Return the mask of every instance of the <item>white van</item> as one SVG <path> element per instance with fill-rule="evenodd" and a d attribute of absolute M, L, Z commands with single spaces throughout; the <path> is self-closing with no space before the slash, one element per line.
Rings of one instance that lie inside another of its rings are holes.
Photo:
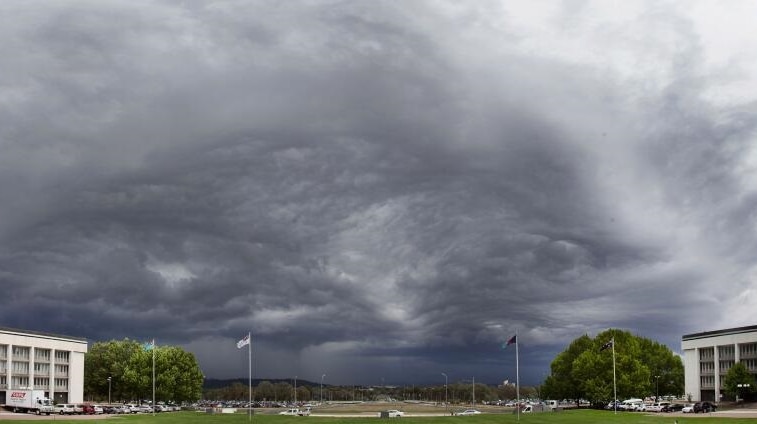
<path fill-rule="evenodd" d="M 628 411 L 634 411 L 639 404 L 643 404 L 643 399 L 636 398 L 632 398 L 630 399 L 624 400 L 618 407 L 618 409 L 620 409 Z"/>

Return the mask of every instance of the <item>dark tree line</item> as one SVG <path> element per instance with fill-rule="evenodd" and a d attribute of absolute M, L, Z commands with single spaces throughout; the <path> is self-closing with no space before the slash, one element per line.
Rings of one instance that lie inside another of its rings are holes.
<path fill-rule="evenodd" d="M 384 387 L 338 386 L 329 385 L 323 386 L 322 393 L 319 385 L 297 385 L 297 402 L 319 402 L 322 394 L 324 401 L 363 401 L 384 399 L 409 400 L 418 400 L 442 403 L 447 399 L 451 404 L 470 404 L 473 400 L 473 385 L 469 383 L 450 383 L 447 388 L 446 394 L 444 385 L 427 386 L 416 386 L 412 385 Z M 280 382 L 261 381 L 254 385 L 252 393 L 254 401 L 287 402 L 293 402 L 295 397 L 293 384 L 286 382 Z M 249 386 L 235 381 L 230 386 L 204 390 L 203 395 L 204 399 L 227 401 L 241 401 L 248 400 L 249 394 Z M 483 384 L 475 384 L 475 403 L 490 402 L 500 400 L 516 399 L 516 387 L 511 385 L 495 387 Z M 536 397 L 539 393 L 538 388 L 528 387 L 521 387 L 521 398 Z"/>

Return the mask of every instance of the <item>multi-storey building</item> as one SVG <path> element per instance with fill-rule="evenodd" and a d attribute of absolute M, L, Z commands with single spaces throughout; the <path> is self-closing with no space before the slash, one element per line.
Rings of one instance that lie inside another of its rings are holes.
<path fill-rule="evenodd" d="M 695 400 L 708 401 L 718 401 L 722 399 L 724 378 L 730 368 L 736 363 L 743 363 L 752 374 L 757 376 L 757 325 L 751 326 L 704 332 L 684 335 L 682 339 L 682 350 L 684 354 L 685 382 L 685 392 Z"/>
<path fill-rule="evenodd" d="M 84 370 L 84 358 L 88 345 L 86 339 L 31 331 L 0 327 L 0 403 L 6 404 L 6 392 L 15 389 L 29 389 L 44 390 L 46 396 L 60 403 L 83 402 Z"/>

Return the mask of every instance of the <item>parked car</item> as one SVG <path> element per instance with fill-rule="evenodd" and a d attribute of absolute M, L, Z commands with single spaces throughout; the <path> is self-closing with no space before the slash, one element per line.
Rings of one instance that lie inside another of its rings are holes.
<path fill-rule="evenodd" d="M 663 410 L 663 412 L 681 412 L 685 405 L 678 403 L 674 403 L 676 404 L 670 404 L 666 406 Z"/>
<path fill-rule="evenodd" d="M 299 411 L 300 412 L 298 408 L 290 408 L 285 411 L 280 412 L 279 415 L 286 415 L 295 416 L 299 415 Z"/>
<path fill-rule="evenodd" d="M 75 412 L 74 406 L 71 404 L 57 404 L 54 408 L 54 412 L 61 415 L 73 415 Z"/>
<path fill-rule="evenodd" d="M 710 402 L 705 401 L 703 402 L 696 402 L 693 407 L 693 412 L 696 413 L 703 413 L 714 412 L 716 409 L 716 405 Z"/>
<path fill-rule="evenodd" d="M 392 418 L 397 418 L 402 417 L 404 416 L 404 412 L 397 410 L 388 410 L 387 412 L 389 417 Z"/>
<path fill-rule="evenodd" d="M 153 408 L 149 405 L 140 405 L 139 408 L 139 412 L 144 413 L 151 413 L 153 412 Z"/>
<path fill-rule="evenodd" d="M 694 411 L 694 404 L 686 404 L 681 410 L 682 413 L 693 413 Z"/>
<path fill-rule="evenodd" d="M 467 409 L 465 410 L 456 412 L 455 415 L 465 416 L 481 414 L 481 412 L 477 410 L 473 409 Z"/>
<path fill-rule="evenodd" d="M 75 414 L 81 415 L 84 414 L 84 405 L 82 404 L 73 404 L 74 411 L 74 415 Z"/>
<path fill-rule="evenodd" d="M 656 402 L 646 407 L 647 408 L 647 412 L 665 412 L 665 408 L 667 408 L 670 404 L 670 402 Z"/>

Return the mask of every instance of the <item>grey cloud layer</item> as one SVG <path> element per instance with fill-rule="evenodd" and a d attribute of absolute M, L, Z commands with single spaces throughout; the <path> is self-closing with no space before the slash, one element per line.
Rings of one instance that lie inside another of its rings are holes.
<path fill-rule="evenodd" d="M 16 17 L 1 28 L 3 56 L 16 58 L 0 79 L 0 274 L 0 285 L 11 294 L 0 301 L 2 325 L 42 329 L 92 338 L 153 337 L 193 347 L 202 361 L 213 355 L 236 356 L 218 344 L 253 330 L 263 376 L 328 372 L 341 379 L 428 378 L 442 366 L 458 366 L 496 382 L 504 377 L 490 368 L 508 362 L 494 348 L 518 328 L 533 362 L 526 365 L 534 382 L 543 375 L 552 353 L 577 335 L 613 326 L 626 328 L 676 347 L 682 333 L 755 320 L 743 305 L 755 297 L 750 253 L 755 242 L 755 113 L 748 105 L 711 105 L 698 94 L 719 80 L 705 70 L 704 49 L 691 22 L 675 8 L 640 14 L 630 22 L 591 26 L 592 7 L 558 11 L 570 27 L 551 26 L 555 38 L 520 22 L 523 11 L 488 1 L 465 7 L 452 3 L 226 2 L 179 7 L 173 3 L 72 2 L 28 3 L 4 2 L 3 15 Z M 529 48 L 594 37 L 583 53 Z M 633 61 L 652 57 L 635 72 L 623 67 L 628 59 L 611 48 L 615 41 Z M 213 365 L 206 376 L 237 376 L 239 368 Z M 418 367 L 398 366 L 397 358 L 411 358 Z M 730 306 L 742 312 L 737 318 L 723 315 Z M 595 37 L 607 30 L 614 40 Z"/>

